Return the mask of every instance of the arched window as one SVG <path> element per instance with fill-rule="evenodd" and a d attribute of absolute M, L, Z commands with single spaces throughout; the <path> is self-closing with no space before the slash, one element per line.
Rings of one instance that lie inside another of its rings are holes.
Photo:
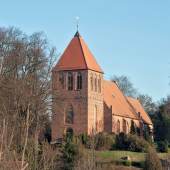
<path fill-rule="evenodd" d="M 94 85 L 95 87 L 95 92 L 97 92 L 97 77 L 95 77 Z"/>
<path fill-rule="evenodd" d="M 129 123 L 127 121 L 127 133 L 129 133 L 130 132 Z"/>
<path fill-rule="evenodd" d="M 91 91 L 93 91 L 93 75 L 91 75 L 90 80 L 91 87 Z"/>
<path fill-rule="evenodd" d="M 64 73 L 62 72 L 59 73 L 59 78 L 60 86 L 63 90 L 64 88 Z"/>
<path fill-rule="evenodd" d="M 127 132 L 127 128 L 126 121 L 127 120 L 123 119 L 123 126 L 122 124 L 123 131 L 126 135 Z"/>
<path fill-rule="evenodd" d="M 95 133 L 97 129 L 97 106 L 95 104 L 94 110 L 93 123 L 93 127 Z"/>
<path fill-rule="evenodd" d="M 118 119 L 117 124 L 117 133 L 120 133 L 120 121 Z"/>
<path fill-rule="evenodd" d="M 69 72 L 68 75 L 68 90 L 73 90 L 73 74 Z"/>
<path fill-rule="evenodd" d="M 66 111 L 65 119 L 65 123 L 72 124 L 73 124 L 74 115 L 73 106 L 71 105 L 69 105 Z"/>
<path fill-rule="evenodd" d="M 101 78 L 99 78 L 98 81 L 98 92 L 101 93 Z"/>
<path fill-rule="evenodd" d="M 137 131 L 135 122 L 132 120 L 131 121 L 130 133 L 135 134 Z"/>
<path fill-rule="evenodd" d="M 81 90 L 82 88 L 82 76 L 80 72 L 77 74 L 77 90 Z"/>

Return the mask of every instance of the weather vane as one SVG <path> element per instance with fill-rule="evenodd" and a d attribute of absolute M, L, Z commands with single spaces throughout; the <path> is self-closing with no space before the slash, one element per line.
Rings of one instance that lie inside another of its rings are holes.
<path fill-rule="evenodd" d="M 76 16 L 76 22 L 77 32 L 79 28 L 79 18 L 80 17 Z"/>

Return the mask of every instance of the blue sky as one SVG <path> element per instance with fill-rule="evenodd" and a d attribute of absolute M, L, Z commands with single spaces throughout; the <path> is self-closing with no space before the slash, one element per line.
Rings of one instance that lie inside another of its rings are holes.
<path fill-rule="evenodd" d="M 140 1 L 134 0 L 61 0 L 63 1 L 55 0 L 13 0 L 0 0 L 0 26 L 14 26 L 19 28 L 29 34 L 39 31 L 44 31 L 48 38 L 51 45 L 56 46 L 58 52 L 61 54 L 73 36 L 76 30 L 76 24 L 75 17 L 79 16 L 80 19 L 79 30 L 81 34 L 103 69 L 105 73 L 105 77 L 108 79 L 114 74 L 119 75 L 123 74 L 129 76 L 134 85 L 141 93 L 145 93 L 151 95 L 154 99 L 156 101 L 170 93 L 170 87 L 168 84 L 170 80 L 170 1 L 166 0 L 144 0 Z"/>

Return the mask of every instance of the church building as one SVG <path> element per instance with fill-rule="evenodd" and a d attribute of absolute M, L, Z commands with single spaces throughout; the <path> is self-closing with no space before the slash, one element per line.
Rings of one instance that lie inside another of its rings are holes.
<path fill-rule="evenodd" d="M 95 58 L 84 41 L 81 35 L 77 31 L 73 38 L 58 61 L 58 62 L 52 71 L 52 83 L 53 101 L 52 105 L 53 109 L 52 118 L 52 141 L 56 141 L 58 139 L 63 137 L 64 133 L 71 132 L 75 135 L 86 133 L 89 135 L 93 133 L 103 132 L 114 133 L 116 134 L 122 132 L 129 133 L 131 128 L 132 124 L 142 132 L 145 127 L 149 127 L 152 132 L 153 126 L 152 122 L 149 116 L 144 110 L 142 106 L 138 100 L 130 97 L 125 96 L 119 88 L 116 82 L 112 82 L 104 79 L 104 72 L 98 64 Z"/>

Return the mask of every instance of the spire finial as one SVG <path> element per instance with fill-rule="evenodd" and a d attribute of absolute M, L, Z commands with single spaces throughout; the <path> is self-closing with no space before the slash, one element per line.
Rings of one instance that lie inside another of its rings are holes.
<path fill-rule="evenodd" d="M 76 25 L 77 31 L 78 33 L 79 25 L 79 16 L 76 16 Z"/>

